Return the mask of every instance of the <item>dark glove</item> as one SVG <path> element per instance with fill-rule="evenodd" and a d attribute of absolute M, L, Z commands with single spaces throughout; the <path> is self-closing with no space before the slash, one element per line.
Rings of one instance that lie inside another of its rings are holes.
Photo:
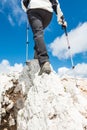
<path fill-rule="evenodd" d="M 23 3 L 26 8 L 27 8 L 30 0 L 23 0 Z"/>
<path fill-rule="evenodd" d="M 24 12 L 27 12 L 28 8 L 28 3 L 29 5 L 30 0 L 21 0 L 22 10 L 23 8 Z"/>

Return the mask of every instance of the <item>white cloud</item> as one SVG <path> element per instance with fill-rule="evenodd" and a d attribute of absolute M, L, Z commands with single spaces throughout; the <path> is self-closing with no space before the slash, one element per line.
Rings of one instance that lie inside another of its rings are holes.
<path fill-rule="evenodd" d="M 8 16 L 8 19 L 12 26 L 13 24 L 12 25 L 13 21 L 14 18 L 14 21 L 18 23 L 19 25 L 24 22 L 26 21 L 26 15 L 23 11 L 21 7 L 21 1 L 19 0 L 2 0 L 0 4 L 2 5 L 0 10 L 3 12 L 4 12 L 4 15 L 5 13 L 7 17 L 7 13 L 9 17 L 10 15 L 10 21 Z"/>
<path fill-rule="evenodd" d="M 9 62 L 10 61 L 3 59 L 5 60 L 2 60 L 1 64 L 0 62 L 0 73 L 4 73 L 15 72 L 21 72 L 23 68 L 23 66 L 24 65 L 15 63 L 14 66 L 11 66 Z"/>
<path fill-rule="evenodd" d="M 87 78 L 87 64 L 85 63 L 81 63 L 83 64 L 77 64 L 74 69 L 70 69 L 65 67 L 62 67 L 58 69 L 58 75 L 62 76 L 65 75 L 74 76 L 82 78 Z"/>
<path fill-rule="evenodd" d="M 74 76 L 82 78 L 87 78 L 87 64 L 85 63 L 81 63 L 83 64 L 77 64 L 74 69 L 74 70 L 71 69 L 66 67 L 62 67 L 58 69 L 58 75 L 61 76 L 67 75 L 71 76 L 75 77 Z M 4 73 L 15 72 L 21 72 L 23 69 L 23 64 L 19 64 L 15 63 L 14 66 L 11 66 L 9 62 L 9 61 L 4 59 L 4 60 L 1 61 L 0 66 L 0 73 Z"/>
<path fill-rule="evenodd" d="M 81 24 L 76 28 L 72 30 L 68 33 L 68 37 L 69 43 L 71 47 L 70 51 L 71 49 L 71 51 L 69 54 L 69 52 L 67 48 L 68 48 L 66 37 L 64 34 L 60 37 L 56 38 L 53 42 L 54 43 L 51 43 L 50 47 L 53 55 L 59 58 L 59 59 L 64 58 L 62 59 L 66 59 L 68 58 L 71 52 L 72 56 L 73 55 L 85 52 L 87 51 L 87 22 L 86 22 L 82 24 Z"/>
<path fill-rule="evenodd" d="M 8 19 L 12 26 L 16 25 L 15 24 L 11 16 L 9 15 L 8 14 Z"/>

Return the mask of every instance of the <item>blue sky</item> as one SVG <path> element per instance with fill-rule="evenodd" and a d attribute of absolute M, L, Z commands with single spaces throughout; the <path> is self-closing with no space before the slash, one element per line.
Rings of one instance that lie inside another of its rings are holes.
<path fill-rule="evenodd" d="M 11 66 L 14 66 L 15 63 L 19 64 L 21 63 L 24 65 L 26 58 L 26 15 L 23 11 L 21 7 L 20 0 L 14 0 L 16 1 L 10 0 L 0 0 L 0 65 L 2 65 L 3 60 L 7 60 Z M 83 70 L 82 67 L 83 65 L 83 69 L 85 66 L 85 72 L 87 69 L 87 35 L 87 0 L 63 0 L 59 0 L 61 8 L 63 12 L 68 25 L 67 30 L 72 53 L 75 66 L 79 67 L 78 68 Z M 46 28 L 44 32 L 45 40 L 49 55 L 50 59 L 50 62 L 53 67 L 54 70 L 60 72 L 61 70 L 65 71 L 63 70 L 67 69 L 71 67 L 70 59 L 67 50 L 67 46 L 66 39 L 64 35 L 64 31 L 62 30 L 60 25 L 57 22 L 56 15 L 54 14 L 51 22 L 49 26 Z M 33 59 L 34 51 L 33 46 L 34 48 L 34 44 L 32 32 L 30 26 L 29 29 L 29 60 Z"/>

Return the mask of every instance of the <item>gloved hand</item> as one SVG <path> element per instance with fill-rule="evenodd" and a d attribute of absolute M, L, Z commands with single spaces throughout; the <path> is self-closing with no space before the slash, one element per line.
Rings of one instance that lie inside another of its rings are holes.
<path fill-rule="evenodd" d="M 64 19 L 64 18 L 63 14 L 61 17 L 57 16 L 57 20 L 59 24 L 63 27 L 67 27 L 67 23 Z"/>
<path fill-rule="evenodd" d="M 23 0 L 21 0 L 21 4 L 22 8 L 24 11 L 25 12 L 27 12 L 28 9 L 27 8 L 24 4 Z"/>
<path fill-rule="evenodd" d="M 62 25 L 62 27 L 67 27 L 67 23 L 64 18 L 63 13 L 60 7 L 60 4 L 58 4 L 57 7 L 57 20 L 60 25 Z"/>

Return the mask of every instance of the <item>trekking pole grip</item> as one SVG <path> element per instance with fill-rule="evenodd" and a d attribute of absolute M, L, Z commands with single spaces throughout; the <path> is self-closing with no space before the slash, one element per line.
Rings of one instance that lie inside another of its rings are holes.
<path fill-rule="evenodd" d="M 66 36 L 68 36 L 67 30 L 66 26 L 63 26 L 62 24 L 62 28 L 64 31 Z"/>

